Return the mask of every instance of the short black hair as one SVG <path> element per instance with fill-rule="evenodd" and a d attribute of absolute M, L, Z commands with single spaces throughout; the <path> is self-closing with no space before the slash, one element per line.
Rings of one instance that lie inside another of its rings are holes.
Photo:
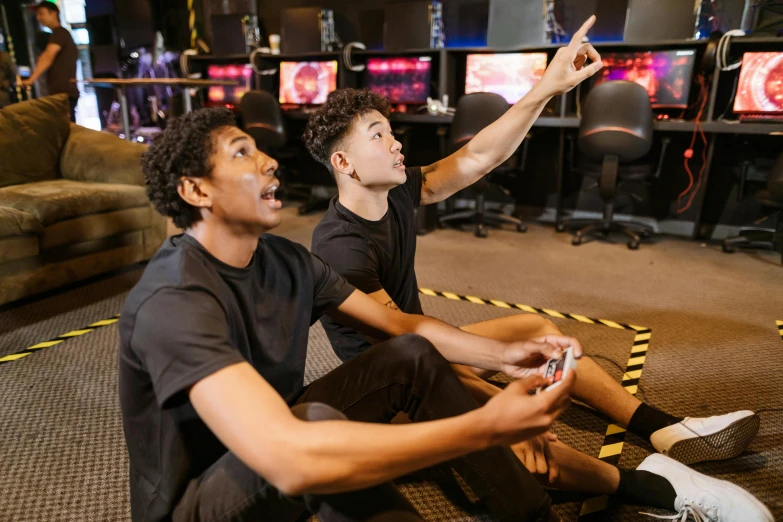
<path fill-rule="evenodd" d="M 56 3 L 49 1 L 43 1 L 35 6 L 35 10 L 43 8 L 51 12 L 53 12 L 59 15 L 60 14 L 60 10 Z"/>
<path fill-rule="evenodd" d="M 155 138 L 149 148 L 141 157 L 141 163 L 146 183 L 146 192 L 149 199 L 160 214 L 172 218 L 175 225 L 183 230 L 189 228 L 201 219 L 199 209 L 188 204 L 180 196 L 177 190 L 180 178 L 184 176 L 193 177 L 210 177 L 212 170 L 211 157 L 213 153 L 212 131 L 222 127 L 236 126 L 234 115 L 228 108 L 208 108 L 198 110 L 181 116 L 169 122 L 165 130 Z"/>
<path fill-rule="evenodd" d="M 355 89 L 346 88 L 336 90 L 329 95 L 325 104 L 309 118 L 302 138 L 306 147 L 312 156 L 332 173 L 331 156 L 335 149 L 347 134 L 355 121 L 372 110 L 376 110 L 388 119 L 390 112 L 390 104 L 383 96 L 365 89 Z"/>

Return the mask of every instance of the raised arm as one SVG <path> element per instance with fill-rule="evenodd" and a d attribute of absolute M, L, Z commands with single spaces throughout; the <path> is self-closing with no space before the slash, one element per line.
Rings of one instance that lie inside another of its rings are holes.
<path fill-rule="evenodd" d="M 559 49 L 542 78 L 532 89 L 503 116 L 480 132 L 457 152 L 422 169 L 422 181 L 421 204 L 425 205 L 442 201 L 456 192 L 474 183 L 509 158 L 519 146 L 546 104 L 553 96 L 567 92 L 599 70 L 602 64 L 599 54 L 590 44 L 581 44 L 583 39 L 596 20 L 594 15 L 581 26 L 568 45 Z M 594 62 L 585 66 L 588 58 Z"/>

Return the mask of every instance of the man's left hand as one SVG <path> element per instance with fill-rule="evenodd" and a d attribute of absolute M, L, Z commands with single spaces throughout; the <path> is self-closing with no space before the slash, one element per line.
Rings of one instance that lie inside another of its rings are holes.
<path fill-rule="evenodd" d="M 578 340 L 572 337 L 557 335 L 548 335 L 524 341 L 509 343 L 503 354 L 503 372 L 508 376 L 519 379 L 533 375 L 543 375 L 547 361 L 552 358 L 559 358 L 565 349 L 572 347 L 575 358 L 580 358 L 583 352 L 582 347 Z"/>
<path fill-rule="evenodd" d="M 594 15 L 589 18 L 575 34 L 568 45 L 559 49 L 536 87 L 542 90 L 545 95 L 551 97 L 570 91 L 574 87 L 600 70 L 602 66 L 600 55 L 589 43 L 582 43 L 583 39 L 596 20 Z M 586 66 L 588 58 L 593 62 Z"/>
<path fill-rule="evenodd" d="M 28 79 L 22 79 L 22 80 L 18 82 L 20 87 L 22 88 L 26 88 L 31 87 L 34 83 L 34 82 Z"/>

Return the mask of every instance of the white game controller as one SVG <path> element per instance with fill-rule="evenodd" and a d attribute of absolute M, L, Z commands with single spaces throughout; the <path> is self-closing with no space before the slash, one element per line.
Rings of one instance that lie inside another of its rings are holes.
<path fill-rule="evenodd" d="M 541 388 L 546 391 L 551 390 L 558 386 L 566 377 L 571 372 L 576 370 L 577 366 L 577 362 L 573 353 L 573 349 L 570 347 L 565 350 L 560 358 L 554 359 L 550 359 L 547 363 L 546 369 L 543 377 L 547 379 L 552 379 L 552 383 L 546 386 Z"/>

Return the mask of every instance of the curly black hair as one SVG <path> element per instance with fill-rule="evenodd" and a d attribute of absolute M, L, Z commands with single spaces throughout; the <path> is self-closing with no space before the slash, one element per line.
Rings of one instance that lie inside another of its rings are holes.
<path fill-rule="evenodd" d="M 352 125 L 356 120 L 372 110 L 376 110 L 388 119 L 390 112 L 390 104 L 382 95 L 363 89 L 356 89 L 345 88 L 336 90 L 329 95 L 325 104 L 309 118 L 302 139 L 310 154 L 333 174 L 330 158 L 342 139 L 347 135 Z"/>
<path fill-rule="evenodd" d="M 202 218 L 199 210 L 185 202 L 178 194 L 177 189 L 181 177 L 209 177 L 212 170 L 211 156 L 214 152 L 211 134 L 216 129 L 228 126 L 236 126 L 234 115 L 228 108 L 209 108 L 195 111 L 181 116 L 169 122 L 165 130 L 155 138 L 149 148 L 141 157 L 141 163 L 146 183 L 146 194 L 158 212 L 172 219 L 176 226 L 183 229 L 189 228 Z"/>

